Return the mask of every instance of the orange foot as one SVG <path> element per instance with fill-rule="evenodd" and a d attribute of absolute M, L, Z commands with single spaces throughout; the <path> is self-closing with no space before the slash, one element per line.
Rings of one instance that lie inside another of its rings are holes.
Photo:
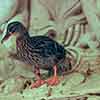
<path fill-rule="evenodd" d="M 46 83 L 44 82 L 46 81 L 39 79 L 41 80 L 37 80 L 36 82 L 31 85 L 31 88 L 37 88 Z"/>
<path fill-rule="evenodd" d="M 54 76 L 52 77 L 47 80 L 46 79 L 47 84 L 52 86 L 57 85 L 61 82 L 60 81 L 58 77 L 59 76 Z"/>

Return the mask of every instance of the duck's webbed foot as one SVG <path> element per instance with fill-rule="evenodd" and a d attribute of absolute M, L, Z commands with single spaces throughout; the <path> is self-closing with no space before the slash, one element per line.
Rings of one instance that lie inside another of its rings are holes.
<path fill-rule="evenodd" d="M 45 80 L 39 79 L 34 83 L 32 83 L 31 88 L 37 88 L 43 85 L 44 83 L 45 85 Z"/>
<path fill-rule="evenodd" d="M 41 75 L 40 74 L 40 70 L 38 66 L 35 66 L 34 71 L 36 78 L 36 82 L 34 83 L 32 83 L 31 88 L 37 88 L 46 83 L 44 79 L 43 81 L 40 77 Z"/>
<path fill-rule="evenodd" d="M 50 78 L 46 80 L 47 84 L 52 86 L 57 85 L 61 82 L 60 81 L 57 75 L 57 66 L 56 65 L 53 67 L 54 71 L 54 76 L 53 76 Z"/>
<path fill-rule="evenodd" d="M 59 76 L 54 76 L 52 77 L 47 80 L 46 79 L 47 84 L 52 86 L 57 85 L 61 82 L 60 81 L 58 77 Z"/>

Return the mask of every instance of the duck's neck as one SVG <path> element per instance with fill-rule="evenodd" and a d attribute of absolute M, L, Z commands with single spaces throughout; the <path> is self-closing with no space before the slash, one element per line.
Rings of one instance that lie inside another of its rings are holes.
<path fill-rule="evenodd" d="M 24 32 L 23 37 L 26 38 L 30 38 L 30 36 L 28 32 Z"/>
<path fill-rule="evenodd" d="M 23 39 L 29 39 L 30 37 L 29 33 L 28 32 L 24 32 L 24 33 L 17 36 L 16 39 L 22 38 Z"/>
<path fill-rule="evenodd" d="M 26 46 L 24 44 L 28 43 L 26 42 L 30 40 L 30 36 L 25 36 L 21 35 L 17 37 L 16 38 L 16 47 L 19 48 L 23 48 L 23 46 Z"/>

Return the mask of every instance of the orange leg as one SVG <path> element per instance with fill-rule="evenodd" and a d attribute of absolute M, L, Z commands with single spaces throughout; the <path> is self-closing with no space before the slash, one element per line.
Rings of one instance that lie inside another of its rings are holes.
<path fill-rule="evenodd" d="M 57 75 L 57 68 L 56 64 L 53 68 L 54 72 L 54 76 L 52 77 L 47 80 L 46 79 L 47 84 L 53 86 L 54 85 L 58 85 L 60 81 Z"/>
<path fill-rule="evenodd" d="M 36 79 L 36 82 L 31 85 L 31 88 L 37 88 L 44 84 L 45 84 L 45 80 L 42 80 L 40 77 L 40 71 L 39 67 L 35 67 L 34 73 L 35 73 L 37 81 Z"/>

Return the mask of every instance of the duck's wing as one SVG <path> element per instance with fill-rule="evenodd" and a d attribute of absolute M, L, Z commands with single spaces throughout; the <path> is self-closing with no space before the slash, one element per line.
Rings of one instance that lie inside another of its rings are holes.
<path fill-rule="evenodd" d="M 30 41 L 30 45 L 33 49 L 32 48 L 33 52 L 34 52 L 38 53 L 40 56 L 45 57 L 52 57 L 53 56 L 54 57 L 55 55 L 55 58 L 62 59 L 65 55 L 65 50 L 63 46 L 59 44 L 55 41 L 49 38 L 50 37 L 42 36 L 34 36 L 36 37 L 31 37 Z"/>

